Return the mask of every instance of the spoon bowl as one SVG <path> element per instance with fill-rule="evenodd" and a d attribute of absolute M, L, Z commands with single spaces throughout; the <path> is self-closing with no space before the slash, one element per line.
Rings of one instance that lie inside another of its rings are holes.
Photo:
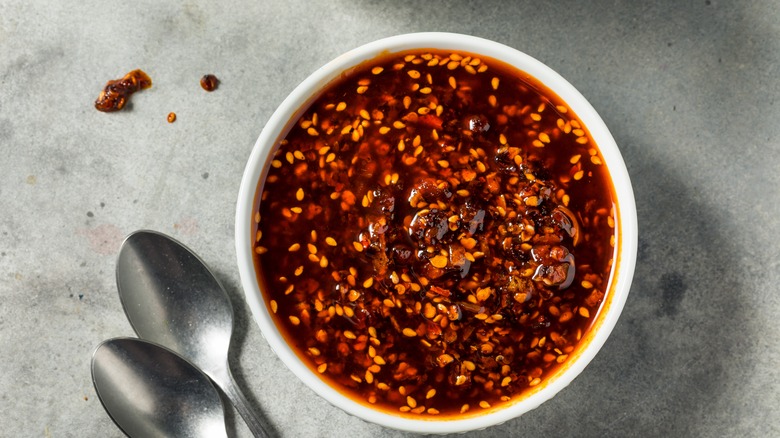
<path fill-rule="evenodd" d="M 140 337 L 171 349 L 197 366 L 219 386 L 234 405 L 255 436 L 268 436 L 266 426 L 249 406 L 245 398 L 235 383 L 228 366 L 228 354 L 233 326 L 233 309 L 229 297 L 221 284 L 201 259 L 184 245 L 164 234 L 152 231 L 141 230 L 129 235 L 123 243 L 117 260 L 116 275 L 120 298 L 126 314 L 133 328 Z"/>
<path fill-rule="evenodd" d="M 91 363 L 92 378 L 98 397 L 112 419 L 129 437 L 226 437 L 224 410 L 221 398 L 208 377 L 191 364 L 169 350 L 152 343 L 132 338 L 115 338 L 103 342 L 95 349 Z"/>
<path fill-rule="evenodd" d="M 133 328 L 141 338 L 155 342 L 177 352 L 199 366 L 207 375 L 212 369 L 225 367 L 233 326 L 233 311 L 229 298 L 221 285 L 208 268 L 196 255 L 179 243 L 165 235 L 149 231 L 139 231 L 129 235 L 124 242 L 119 253 L 116 269 L 117 283 L 121 302 Z"/>

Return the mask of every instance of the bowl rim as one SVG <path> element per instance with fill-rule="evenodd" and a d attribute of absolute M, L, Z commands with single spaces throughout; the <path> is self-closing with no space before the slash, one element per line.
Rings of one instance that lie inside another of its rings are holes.
<path fill-rule="evenodd" d="M 534 409 L 557 394 L 579 375 L 602 347 L 615 326 L 628 296 L 635 267 L 638 241 L 638 229 L 634 196 L 626 166 L 615 141 L 602 119 L 584 96 L 559 74 L 538 60 L 516 49 L 497 42 L 469 35 L 441 32 L 423 32 L 397 35 L 370 42 L 344 53 L 313 72 L 288 95 L 268 120 L 252 149 L 243 174 L 238 194 L 235 224 L 235 240 L 240 278 L 247 303 L 265 339 L 284 364 L 307 386 L 330 403 L 348 413 L 366 421 L 402 431 L 442 434 L 482 429 L 508 421 Z M 326 85 L 354 66 L 381 55 L 424 48 L 467 52 L 499 60 L 533 77 L 561 98 L 586 126 L 603 157 L 611 177 L 617 201 L 619 231 L 614 253 L 619 256 L 611 275 L 610 303 L 588 343 L 581 349 L 578 357 L 565 369 L 558 373 L 539 390 L 520 400 L 485 414 L 458 419 L 447 416 L 445 421 L 397 416 L 363 405 L 340 393 L 313 372 L 287 344 L 264 303 L 254 267 L 251 230 L 257 193 L 261 188 L 260 178 L 264 173 L 277 140 L 308 102 Z"/>

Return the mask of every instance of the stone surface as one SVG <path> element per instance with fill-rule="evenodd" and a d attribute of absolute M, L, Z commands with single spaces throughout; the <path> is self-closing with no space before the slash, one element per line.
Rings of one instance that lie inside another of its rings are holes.
<path fill-rule="evenodd" d="M 632 290 L 620 321 L 599 355 L 566 390 L 528 415 L 471 436 L 780 436 L 780 300 L 778 296 L 780 215 L 780 7 L 776 1 L 728 2 L 719 0 L 635 2 L 396 1 L 355 1 L 118 2 L 87 0 L 80 2 L 0 0 L 0 400 L 1 436 L 121 436 L 96 398 L 89 372 L 90 353 L 103 338 L 133 335 L 116 294 L 113 264 L 123 235 L 143 227 L 169 233 L 195 249 L 213 268 L 235 300 L 237 323 L 233 369 L 257 408 L 262 409 L 282 437 L 404 436 L 349 416 L 320 399 L 291 374 L 268 348 L 241 297 L 233 239 L 234 206 L 244 163 L 265 121 L 287 94 L 312 71 L 344 51 L 382 37 L 414 31 L 453 31 L 489 38 L 522 50 L 555 68 L 587 97 L 613 132 L 634 182 L 640 229 L 638 264 Z M 145 69 L 155 86 L 135 96 L 129 111 L 103 115 L 91 106 L 104 83 L 135 68 Z M 218 90 L 206 94 L 197 81 L 208 72 L 222 80 Z M 250 436 L 232 411 L 227 415 L 235 436 Z M 165 121 L 171 110 L 179 116 L 174 124 Z"/>

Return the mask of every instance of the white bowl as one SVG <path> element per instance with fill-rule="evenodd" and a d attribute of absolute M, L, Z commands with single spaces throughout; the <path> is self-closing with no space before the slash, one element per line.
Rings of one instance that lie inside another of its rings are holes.
<path fill-rule="evenodd" d="M 239 271 L 247 302 L 267 341 L 286 366 L 309 387 L 332 404 L 357 417 L 389 428 L 421 433 L 436 434 L 453 433 L 486 428 L 517 417 L 537 407 L 568 385 L 590 362 L 605 342 L 615 325 L 628 295 L 635 266 L 638 236 L 635 201 L 627 170 L 613 137 L 595 110 L 577 90 L 557 73 L 532 57 L 507 46 L 477 37 L 448 33 L 417 33 L 396 36 L 372 42 L 343 54 L 316 71 L 292 91 L 270 118 L 254 146 L 244 172 L 238 196 L 235 233 Z M 425 48 L 466 52 L 502 61 L 530 75 L 559 96 L 587 127 L 610 173 L 617 198 L 618 233 L 615 248 L 615 264 L 605 300 L 593 326 L 572 358 L 555 374 L 522 399 L 479 415 L 459 419 L 450 417 L 439 421 L 434 418 L 416 419 L 391 414 L 356 402 L 326 383 L 301 360 L 286 342 L 266 307 L 258 284 L 253 257 L 252 222 L 257 205 L 258 184 L 265 174 L 276 145 L 291 123 L 296 121 L 312 98 L 324 87 L 343 73 L 356 65 L 384 54 Z"/>

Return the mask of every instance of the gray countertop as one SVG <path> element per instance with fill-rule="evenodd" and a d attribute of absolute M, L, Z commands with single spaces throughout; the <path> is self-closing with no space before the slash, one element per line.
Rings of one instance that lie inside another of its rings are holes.
<path fill-rule="evenodd" d="M 780 436 L 780 269 L 780 165 L 780 5 L 775 1 L 540 2 L 340 1 L 137 2 L 0 0 L 0 400 L 1 436 L 121 436 L 96 397 L 89 371 L 90 352 L 105 338 L 133 335 L 116 293 L 114 263 L 123 236 L 142 227 L 168 233 L 195 249 L 212 267 L 234 300 L 237 316 L 232 369 L 252 400 L 283 437 L 400 436 L 404 434 L 365 423 L 329 405 L 296 379 L 274 355 L 250 315 L 239 282 L 234 245 L 234 209 L 239 182 L 251 148 L 272 111 L 302 79 L 340 53 L 381 37 L 416 31 L 450 31 L 490 38 L 528 53 L 560 72 L 593 104 L 612 131 L 629 169 L 636 197 L 640 231 L 638 261 L 632 289 L 619 323 L 598 356 L 574 382 L 550 401 L 526 415 L 472 436 Z M 104 84 L 137 67 L 146 70 L 155 86 L 134 96 L 130 110 L 107 115 L 94 110 L 93 102 Z M 216 92 L 204 93 L 197 81 L 208 72 L 222 80 Z M 226 415 L 236 436 L 250 436 L 233 411 Z M 175 124 L 165 122 L 169 111 L 179 115 Z"/>

